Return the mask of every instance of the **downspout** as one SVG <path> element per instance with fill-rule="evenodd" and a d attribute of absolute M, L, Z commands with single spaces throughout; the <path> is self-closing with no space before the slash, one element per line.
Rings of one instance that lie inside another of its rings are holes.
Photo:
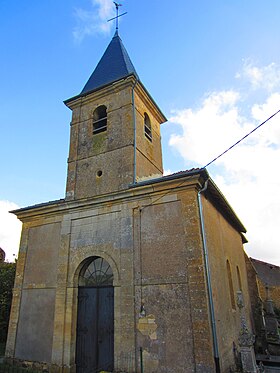
<path fill-rule="evenodd" d="M 136 114 L 135 101 L 134 90 L 136 85 L 138 81 L 138 79 L 137 78 L 132 88 L 132 100 L 133 118 L 133 122 L 134 138 L 133 145 L 134 149 L 133 162 L 133 184 L 136 184 Z"/>
<path fill-rule="evenodd" d="M 204 260 L 206 276 L 206 280 L 208 296 L 210 314 L 212 334 L 213 341 L 214 359 L 215 363 L 216 373 L 220 373 L 220 367 L 219 356 L 218 343 L 216 325 L 214 307 L 213 296 L 212 292 L 211 277 L 209 262 L 207 243 L 206 236 L 204 218 L 203 214 L 203 210 L 201 196 L 202 193 L 205 192 L 208 186 L 208 180 L 206 180 L 204 186 L 198 193 L 198 199 L 199 213 L 201 229 L 201 232 L 203 247 Z"/>

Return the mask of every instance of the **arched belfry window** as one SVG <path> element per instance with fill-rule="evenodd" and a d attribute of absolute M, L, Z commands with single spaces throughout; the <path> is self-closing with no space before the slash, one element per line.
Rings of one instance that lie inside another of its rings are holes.
<path fill-rule="evenodd" d="M 149 140 L 150 141 L 152 142 L 152 133 L 151 122 L 149 117 L 147 113 L 144 113 L 144 131 L 145 135 Z"/>
<path fill-rule="evenodd" d="M 233 284 L 232 278 L 231 267 L 228 259 L 226 263 L 227 268 L 227 272 L 228 280 L 230 295 L 232 309 L 236 309 L 235 300 Z"/>
<path fill-rule="evenodd" d="M 111 267 L 107 261 L 100 257 L 94 257 L 90 263 L 88 262 L 82 267 L 79 278 L 79 286 L 88 287 L 92 287 L 113 286 L 113 273 Z"/>
<path fill-rule="evenodd" d="M 107 129 L 107 109 L 105 105 L 100 105 L 102 106 L 97 107 L 94 112 L 93 115 L 93 133 L 95 134 L 106 131 Z"/>

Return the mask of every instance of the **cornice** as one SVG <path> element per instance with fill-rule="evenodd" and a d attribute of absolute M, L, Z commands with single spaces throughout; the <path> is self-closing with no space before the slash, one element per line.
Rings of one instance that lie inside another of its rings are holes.
<path fill-rule="evenodd" d="M 135 90 L 137 94 L 143 101 L 146 105 L 154 114 L 157 120 L 161 123 L 167 122 L 167 119 L 159 108 L 158 106 L 141 81 L 136 78 L 134 74 L 132 74 L 127 77 L 114 82 L 92 91 L 85 94 L 81 94 L 69 99 L 64 101 L 64 104 L 72 110 L 76 108 L 89 103 L 97 100 L 111 94 L 120 92 L 120 91 L 129 87 L 131 88 L 135 87 Z"/>
<path fill-rule="evenodd" d="M 135 76 L 132 74 L 125 78 L 123 78 L 113 83 L 111 83 L 102 87 L 87 93 L 78 95 L 64 101 L 64 104 L 72 110 L 78 107 L 83 104 L 87 104 L 108 95 L 113 93 L 117 93 L 122 90 L 126 88 L 130 87 L 134 85 L 136 80 Z"/>
<path fill-rule="evenodd" d="M 168 180 L 163 180 L 160 182 L 155 182 L 156 179 L 150 180 L 149 184 L 145 183 L 135 184 L 126 190 L 84 199 L 76 200 L 69 200 L 63 199 L 40 204 L 19 209 L 10 212 L 14 214 L 23 222 L 43 217 L 44 216 L 48 217 L 54 215 L 62 215 L 73 212 L 79 212 L 91 208 L 99 208 L 106 207 L 106 205 L 112 205 L 128 203 L 134 203 L 137 205 L 145 205 L 140 203 L 140 200 L 144 200 L 151 197 L 151 194 L 155 196 L 163 193 L 164 195 L 170 191 L 168 190 L 174 190 L 175 193 L 177 189 L 188 188 L 200 188 L 199 175 L 190 175 L 185 177 L 184 186 L 181 178 L 178 186 L 178 179 Z"/>

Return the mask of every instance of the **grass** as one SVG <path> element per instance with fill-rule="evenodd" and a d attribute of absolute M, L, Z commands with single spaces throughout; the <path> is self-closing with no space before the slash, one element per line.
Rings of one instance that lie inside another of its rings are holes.
<path fill-rule="evenodd" d="M 0 373 L 40 373 L 40 372 L 36 370 L 36 371 L 31 369 L 23 368 L 14 366 L 10 366 L 5 364 L 0 364 Z"/>
<path fill-rule="evenodd" d="M 3 362 L 0 361 L 0 373 L 41 373 L 37 370 L 35 370 L 31 368 L 26 368 L 8 365 Z M 0 357 L 4 357 L 5 353 L 5 347 L 6 343 L 4 342 L 0 342 Z"/>

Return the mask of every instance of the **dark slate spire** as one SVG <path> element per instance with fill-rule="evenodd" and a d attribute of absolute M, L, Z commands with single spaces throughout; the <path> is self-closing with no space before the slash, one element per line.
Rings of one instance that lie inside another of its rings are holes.
<path fill-rule="evenodd" d="M 88 93 L 101 87 L 126 77 L 133 73 L 138 80 L 138 75 L 120 38 L 117 31 L 114 36 L 94 71 L 90 77 L 88 81 L 84 87 L 81 93 L 82 95 Z"/>

